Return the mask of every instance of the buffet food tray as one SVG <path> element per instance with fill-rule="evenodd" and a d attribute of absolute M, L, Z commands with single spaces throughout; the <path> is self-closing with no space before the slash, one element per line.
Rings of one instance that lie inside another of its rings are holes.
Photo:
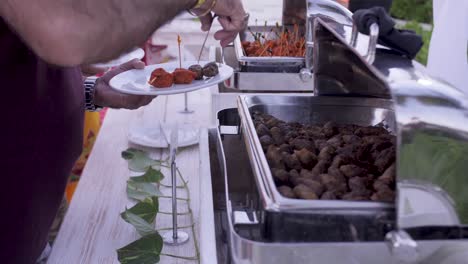
<path fill-rule="evenodd" d="M 240 65 L 243 71 L 249 71 L 254 72 L 258 71 L 281 72 L 298 72 L 304 66 L 305 62 L 304 57 L 273 56 L 265 57 L 251 57 L 247 56 L 242 46 L 242 41 L 254 41 L 253 37 L 249 31 L 240 32 L 234 41 L 234 47 L 236 58 Z M 252 26 L 254 27 L 249 27 L 250 31 L 255 32 L 264 33 L 268 34 L 272 30 L 280 30 L 272 26 Z"/>
<path fill-rule="evenodd" d="M 255 129 L 252 117 L 254 111 L 269 114 L 287 122 L 296 122 L 312 124 L 322 123 L 333 121 L 339 124 L 354 124 L 364 126 L 375 125 L 382 122 L 386 123 L 390 131 L 394 130 L 395 119 L 391 101 L 385 99 L 317 96 L 313 97 L 283 95 L 279 96 L 265 95 L 240 95 L 238 99 L 238 107 L 242 131 L 253 171 L 256 178 L 260 196 L 266 210 L 280 212 L 295 210 L 308 210 L 333 212 L 346 210 L 353 213 L 367 213 L 371 211 L 394 210 L 394 204 L 369 201 L 316 200 L 304 200 L 287 198 L 281 195 L 277 189 L 268 163 Z"/>

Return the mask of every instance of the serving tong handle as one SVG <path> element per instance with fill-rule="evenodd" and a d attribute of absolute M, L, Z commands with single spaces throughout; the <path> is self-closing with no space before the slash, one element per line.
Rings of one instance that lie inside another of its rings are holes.
<path fill-rule="evenodd" d="M 369 29 L 369 41 L 367 53 L 364 57 L 370 65 L 374 63 L 375 59 L 377 44 L 379 37 L 379 25 L 376 23 L 372 23 Z M 356 48 L 357 44 L 357 40 L 359 32 L 356 24 L 354 23 L 353 22 L 352 33 L 350 43 L 352 47 Z"/>

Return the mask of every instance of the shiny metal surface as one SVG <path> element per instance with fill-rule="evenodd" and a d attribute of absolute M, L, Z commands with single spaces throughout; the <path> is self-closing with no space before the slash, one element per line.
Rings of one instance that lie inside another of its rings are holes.
<path fill-rule="evenodd" d="M 454 202 L 448 194 L 438 186 L 423 181 L 409 180 L 400 180 L 398 186 L 400 205 L 398 208 L 399 222 L 399 228 L 414 228 L 422 226 L 441 226 L 445 225 L 450 226 L 459 226 L 460 222 L 454 204 Z"/>
<path fill-rule="evenodd" d="M 176 235 L 175 236 L 171 230 L 171 232 L 167 232 L 162 235 L 163 241 L 166 244 L 171 246 L 175 246 L 183 244 L 189 241 L 189 237 L 188 233 L 178 230 L 180 231 L 176 231 Z"/>
<path fill-rule="evenodd" d="M 243 41 L 255 41 L 249 30 L 239 33 L 234 42 L 234 48 L 237 59 L 240 65 L 254 67 L 263 67 L 267 66 L 274 67 L 274 66 L 284 68 L 287 70 L 288 66 L 293 68 L 301 67 L 304 63 L 304 58 L 302 57 L 273 56 L 269 57 L 250 57 L 246 55 L 241 43 Z M 266 35 L 273 35 L 268 33 L 273 30 L 280 31 L 283 29 L 281 28 L 277 28 L 274 26 L 251 26 L 250 29 L 252 32 L 265 34 Z M 288 27 L 290 31 L 293 28 Z"/>
<path fill-rule="evenodd" d="M 370 65 L 364 57 L 342 37 L 337 33 L 325 22 L 319 18 L 315 20 L 314 43 L 314 92 L 316 95 L 347 96 L 360 96 L 391 99 L 390 90 L 384 76 L 376 69 Z M 372 52 L 372 46 L 369 50 Z"/>
<path fill-rule="evenodd" d="M 393 231 L 388 233 L 386 237 L 387 243 L 393 256 L 398 262 L 403 263 L 413 263 L 417 260 L 419 256 L 418 249 L 418 244 L 411 238 L 409 234 L 402 230 L 397 231 Z"/>
<path fill-rule="evenodd" d="M 367 61 L 369 64 L 373 64 L 374 60 L 375 60 L 376 48 L 379 36 L 379 26 L 375 23 L 373 23 L 370 27 L 370 34 L 369 45 L 367 53 L 365 57 Z"/>
<path fill-rule="evenodd" d="M 307 3 L 306 8 L 306 43 L 305 66 L 304 70 L 313 71 L 314 47 L 315 40 L 314 31 L 317 19 L 320 19 L 322 23 L 328 23 L 336 32 L 340 34 L 346 39 L 344 26 L 353 26 L 352 13 L 347 9 L 341 5 L 331 0 L 306 0 Z"/>
<path fill-rule="evenodd" d="M 428 75 L 424 67 L 413 61 L 404 58 L 397 53 L 387 49 L 377 49 L 374 64 L 370 65 L 364 58 L 328 25 L 317 18 L 315 28 L 314 69 L 315 95 L 351 95 L 368 97 L 391 98 L 394 105 L 398 141 L 397 156 L 397 173 L 399 181 L 416 180 L 424 184 L 430 184 L 444 191 L 452 200 L 461 225 L 468 224 L 468 194 L 465 190 L 468 186 L 468 111 L 468 97 L 453 87 Z M 441 211 L 433 207 L 423 207 L 420 212 L 429 215 L 438 215 Z M 439 225 L 450 226 L 455 222 L 451 220 Z M 404 206 L 403 200 L 399 198 L 399 207 Z M 446 210 L 451 211 L 449 206 Z"/>
<path fill-rule="evenodd" d="M 390 128 L 395 130 L 394 119 L 391 102 L 387 100 L 365 98 L 314 97 L 280 96 L 247 96 L 243 95 L 238 98 L 238 106 L 242 129 L 250 158 L 259 189 L 260 196 L 263 200 L 265 210 L 280 211 L 303 209 L 324 210 L 330 211 L 347 209 L 356 211 L 354 213 L 359 214 L 359 210 L 365 210 L 361 213 L 368 213 L 367 209 L 393 209 L 393 204 L 370 202 L 336 201 L 326 201 L 320 200 L 312 201 L 284 198 L 277 190 L 267 161 L 263 151 L 251 117 L 252 111 L 258 111 L 272 115 L 287 122 L 316 123 L 324 123 L 328 121 L 333 121 L 339 124 L 374 125 L 385 121 Z"/>
<path fill-rule="evenodd" d="M 306 263 L 322 263 L 345 264 L 353 263 L 366 264 L 393 264 L 400 263 L 392 253 L 386 241 L 370 242 L 357 241 L 353 242 L 334 242 L 330 243 L 300 242 L 269 242 L 256 240 L 247 234 L 252 232 L 236 228 L 232 214 L 240 208 L 250 208 L 251 200 L 255 200 L 248 188 L 250 181 L 245 181 L 243 172 L 236 170 L 244 161 L 239 160 L 228 169 L 226 165 L 226 152 L 232 158 L 243 154 L 236 151 L 234 155 L 223 147 L 227 138 L 223 140 L 217 131 L 210 131 L 210 149 L 217 150 L 209 154 L 214 154 L 213 165 L 219 168 L 212 177 L 215 180 L 224 179 L 223 188 L 214 193 L 215 197 L 219 192 L 223 192 L 225 205 L 217 209 L 223 214 L 215 219 L 217 234 L 217 250 L 220 251 L 226 248 L 228 252 L 218 252 L 218 263 L 253 264 L 268 264 L 273 263 L 277 264 Z M 418 258 L 406 263 L 419 264 L 459 264 L 466 263 L 466 254 L 468 247 L 468 240 L 459 241 L 449 240 L 437 240 L 433 241 L 415 241 L 418 245 Z M 239 146 L 236 140 L 233 144 Z M 227 175 L 232 170 L 231 176 Z M 248 166 L 241 166 L 242 169 Z"/>
<path fill-rule="evenodd" d="M 285 0 L 283 3 L 283 26 L 291 26 L 295 24 L 300 26 L 300 31 L 306 35 L 306 58 L 312 58 L 312 49 L 314 40 L 312 38 L 313 25 L 316 18 L 320 18 L 330 24 L 343 34 L 346 32 L 338 29 L 344 25 L 353 26 L 352 13 L 341 5 L 331 0 Z M 297 67 L 304 66 L 310 70 L 312 65 L 305 62 L 303 57 L 288 57 L 284 56 L 260 57 L 247 57 L 241 43 L 245 40 L 253 41 L 253 37 L 247 32 L 243 32 L 234 40 L 234 45 L 237 59 L 241 65 L 258 66 L 263 66 L 266 64 L 273 64 L 278 68 Z M 267 34 L 273 29 L 275 31 L 276 27 L 267 26 L 263 27 L 251 27 L 252 32 L 262 32 Z M 304 27 L 307 30 L 304 32 Z"/>
<path fill-rule="evenodd" d="M 250 70 L 253 68 L 245 68 L 246 66 L 240 65 L 235 52 L 235 45 L 224 47 L 224 58 L 223 62 L 234 68 L 234 74 L 219 87 L 225 92 L 231 90 L 237 92 L 299 92 L 313 92 L 313 81 L 303 82 L 297 72 L 302 67 L 294 67 L 293 73 L 285 72 L 276 72 L 278 73 L 268 72 L 275 65 L 270 63 L 265 66 L 264 71 L 258 64 L 255 68 L 260 72 L 250 72 L 245 70 Z M 222 59 L 219 55 L 218 62 Z"/>

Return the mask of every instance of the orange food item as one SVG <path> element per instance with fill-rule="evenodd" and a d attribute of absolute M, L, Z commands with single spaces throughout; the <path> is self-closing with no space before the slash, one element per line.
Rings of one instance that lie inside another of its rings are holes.
<path fill-rule="evenodd" d="M 301 57 L 305 56 L 305 38 L 300 36 L 299 31 L 299 27 L 295 24 L 293 32 L 284 32 L 278 33 L 276 39 L 268 39 L 271 33 L 266 34 L 252 33 L 256 41 L 248 42 L 250 41 L 244 41 L 241 43 L 244 50 L 247 56 L 254 57 L 282 56 L 295 57 Z"/>
<path fill-rule="evenodd" d="M 177 68 L 173 73 L 174 79 L 174 83 L 177 84 L 188 84 L 192 83 L 195 78 L 197 77 L 196 73 L 193 72 L 189 70 L 185 69 Z"/>
<path fill-rule="evenodd" d="M 170 87 L 172 86 L 174 82 L 174 78 L 173 74 L 166 72 L 164 69 L 160 68 L 156 68 L 151 74 L 151 75 L 150 79 L 148 83 L 153 86 L 157 88 L 165 88 Z"/>

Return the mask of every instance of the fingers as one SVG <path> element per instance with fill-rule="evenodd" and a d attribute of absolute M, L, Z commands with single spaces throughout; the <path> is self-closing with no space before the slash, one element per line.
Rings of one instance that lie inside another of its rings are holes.
<path fill-rule="evenodd" d="M 221 46 L 225 47 L 235 39 L 237 35 L 237 32 L 231 32 L 223 30 L 222 30 L 215 33 L 214 36 L 215 39 L 220 41 Z"/>
<path fill-rule="evenodd" d="M 208 14 L 204 16 L 200 17 L 199 17 L 201 24 L 201 30 L 206 32 L 207 31 L 209 30 L 213 21 L 213 17 L 211 13 Z"/>
<path fill-rule="evenodd" d="M 81 68 L 82 74 L 85 76 L 92 76 L 106 72 L 109 68 L 107 67 L 99 67 L 92 65 L 82 65 Z"/>
<path fill-rule="evenodd" d="M 239 32 L 246 26 L 246 20 L 243 18 L 246 16 L 242 16 L 234 15 L 236 16 L 228 17 L 219 17 L 218 20 L 221 25 L 224 29 L 215 33 L 214 38 L 221 41 L 220 42 L 221 46 L 225 47 L 226 46 L 234 40 L 238 33 Z"/>
<path fill-rule="evenodd" d="M 104 82 L 108 83 L 113 77 L 123 72 L 133 69 L 143 69 L 145 66 L 145 64 L 141 61 L 137 59 L 134 59 L 132 60 L 120 65 L 116 68 L 108 72 L 103 76 L 101 78 Z"/>
<path fill-rule="evenodd" d="M 231 16 L 233 17 L 219 17 L 218 20 L 224 30 L 229 31 L 239 32 L 243 29 L 244 23 L 243 17 L 241 16 L 240 18 L 236 16 Z"/>

